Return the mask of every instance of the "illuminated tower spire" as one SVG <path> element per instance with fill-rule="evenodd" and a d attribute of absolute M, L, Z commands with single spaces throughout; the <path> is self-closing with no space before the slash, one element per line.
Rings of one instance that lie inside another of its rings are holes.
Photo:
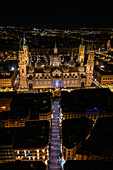
<path fill-rule="evenodd" d="M 94 50 L 95 49 L 94 45 L 94 41 L 92 40 L 91 46 L 91 50 Z"/>
<path fill-rule="evenodd" d="M 73 60 L 74 55 L 72 51 L 71 57 L 71 61 L 73 61 Z"/>
<path fill-rule="evenodd" d="M 22 49 L 21 40 L 19 40 L 19 51 L 24 51 Z"/>
<path fill-rule="evenodd" d="M 85 52 L 85 46 L 83 40 L 83 39 L 82 37 L 81 43 L 79 47 L 79 52 L 78 61 L 79 63 L 84 62 Z"/>
<path fill-rule="evenodd" d="M 58 52 L 58 50 L 56 42 L 55 41 L 54 53 L 55 54 L 59 53 Z"/>
<path fill-rule="evenodd" d="M 84 38 L 82 37 L 81 41 L 81 45 L 84 45 Z"/>
<path fill-rule="evenodd" d="M 86 86 L 91 86 L 92 82 L 94 67 L 94 60 L 95 54 L 94 45 L 94 41 L 92 41 L 91 47 L 91 51 L 90 49 L 87 62 L 86 72 L 87 76 L 86 82 Z"/>
<path fill-rule="evenodd" d="M 23 46 L 27 45 L 26 44 L 25 32 L 23 35 Z"/>

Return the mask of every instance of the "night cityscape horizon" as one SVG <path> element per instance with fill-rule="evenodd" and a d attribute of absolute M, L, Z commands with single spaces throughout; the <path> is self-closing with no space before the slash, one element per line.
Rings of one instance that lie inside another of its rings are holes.
<path fill-rule="evenodd" d="M 111 2 L 97 1 L 71 1 L 36 1 L 14 1 L 2 0 L 0 4 L 1 8 L 0 13 L 0 138 L 0 170 L 16 170 L 71 170 L 86 170 L 104 170 L 113 169 L 113 78 L 113 7 Z"/>

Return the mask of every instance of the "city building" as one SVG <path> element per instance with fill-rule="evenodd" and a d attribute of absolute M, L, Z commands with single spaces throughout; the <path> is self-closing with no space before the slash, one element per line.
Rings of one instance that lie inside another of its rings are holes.
<path fill-rule="evenodd" d="M 65 161 L 70 160 L 76 159 L 77 160 L 113 160 L 113 153 L 112 134 L 113 126 L 112 124 L 113 116 L 109 117 L 98 118 L 95 124 L 90 120 L 85 122 L 85 119 L 81 118 L 80 117 L 78 121 L 76 118 L 76 121 L 74 119 L 64 120 L 62 123 L 62 156 Z"/>
<path fill-rule="evenodd" d="M 0 163 L 6 163 L 6 162 L 19 160 L 24 161 L 41 161 L 45 163 L 47 166 L 49 159 L 49 122 L 45 120 L 46 121 L 33 121 L 27 122 L 25 127 L 13 128 L 8 128 L 0 129 L 0 135 L 2 139 L 0 142 Z"/>
<path fill-rule="evenodd" d="M 112 122 L 113 120 L 113 116 L 109 117 L 98 118 L 94 127 L 91 132 L 89 136 L 86 140 L 83 145 L 80 146 L 76 152 L 76 160 L 113 160 L 113 141 L 112 136 L 113 126 Z"/>
<path fill-rule="evenodd" d="M 61 92 L 61 120 L 76 118 L 78 118 L 85 117 L 94 120 L 92 121 L 96 121 L 98 118 L 99 117 L 108 117 L 113 115 L 113 95 L 111 91 L 107 88 L 98 88 L 94 89 L 83 89 L 75 90 L 70 92 L 64 91 Z"/>
<path fill-rule="evenodd" d="M 2 93 L 1 95 L 2 97 L 0 102 L 1 106 L 1 111 L 2 111 L 0 115 L 0 124 L 2 128 L 19 127 L 25 127 L 25 123 L 30 120 L 34 121 L 43 120 L 48 120 L 50 123 L 51 121 L 51 93 L 40 93 L 36 94 L 28 93 L 27 94 L 23 93 L 18 94 L 14 93 L 11 99 L 8 100 L 6 97 L 4 100 L 3 96 L 8 96 L 8 94 L 12 95 L 9 93 Z M 7 107 L 7 103 L 8 101 L 8 105 Z"/>
<path fill-rule="evenodd" d="M 13 91 L 13 84 L 16 78 L 17 74 L 17 73 L 18 72 L 14 71 L 7 72 L 4 71 L 0 73 L 0 91 Z"/>
<path fill-rule="evenodd" d="M 37 61 L 35 63 L 33 67 L 32 62 L 29 57 L 28 47 L 25 43 L 24 39 L 23 48 L 20 48 L 19 55 L 19 61 L 20 81 L 20 89 L 35 90 L 46 89 L 48 90 L 60 87 L 62 88 L 66 87 L 67 88 L 77 88 L 89 86 L 89 88 L 92 84 L 92 80 L 94 65 L 94 60 L 95 52 L 92 45 L 91 51 L 90 49 L 89 54 L 87 62 L 87 66 L 86 69 L 84 64 L 85 50 L 85 45 L 83 45 L 83 39 L 79 49 L 78 59 L 75 63 L 73 52 L 71 55 L 71 58 L 69 62 L 65 61 L 61 57 L 58 52 L 58 49 L 56 43 L 54 49 L 54 54 L 51 56 L 49 56 L 50 62 L 50 64 L 48 59 L 45 54 L 45 60 L 44 64 L 41 62 L 40 57 L 37 57 Z"/>
<path fill-rule="evenodd" d="M 15 94 L 15 92 L 0 92 L 0 112 L 6 111 L 10 111 L 11 110 L 10 106 L 11 102 L 12 101 Z"/>
<path fill-rule="evenodd" d="M 92 129 L 93 125 L 93 121 L 87 118 L 86 118 L 82 117 L 84 118 L 71 119 L 67 119 L 62 122 L 62 156 L 65 161 L 69 160 L 73 160 L 76 156 L 76 152 L 77 150 L 84 142 L 89 135 Z"/>
<path fill-rule="evenodd" d="M 5 163 L 10 162 L 11 162 L 15 160 L 14 158 L 13 143 L 13 133 L 8 129 L 0 129 L 0 136 L 2 140 L 0 140 L 0 163 L 2 163 L 7 162 Z"/>
<path fill-rule="evenodd" d="M 99 67 L 95 67 L 94 74 L 94 78 L 99 82 L 100 86 L 105 85 L 113 85 L 113 71 L 109 69 Z"/>

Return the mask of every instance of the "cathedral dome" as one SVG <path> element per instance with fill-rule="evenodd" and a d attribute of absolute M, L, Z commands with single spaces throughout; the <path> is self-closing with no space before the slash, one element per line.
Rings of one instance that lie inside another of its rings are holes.
<path fill-rule="evenodd" d="M 77 64 L 73 61 L 75 60 L 69 62 L 70 67 L 75 67 L 76 65 Z"/>
<path fill-rule="evenodd" d="M 69 68 L 67 64 L 68 63 L 64 63 L 63 67 L 62 68 L 63 72 L 69 72 Z"/>
<path fill-rule="evenodd" d="M 50 66 L 45 66 L 44 68 L 44 72 L 45 72 L 49 73 L 51 70 Z"/>
<path fill-rule="evenodd" d="M 69 63 L 70 68 L 71 67 L 75 67 L 76 66 L 76 62 L 75 64 L 73 57 L 73 53 L 72 53 L 70 62 Z"/>

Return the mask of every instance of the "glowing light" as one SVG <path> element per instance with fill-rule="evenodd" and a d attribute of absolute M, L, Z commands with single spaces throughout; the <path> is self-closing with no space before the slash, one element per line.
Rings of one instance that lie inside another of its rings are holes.
<path fill-rule="evenodd" d="M 17 149 L 17 154 L 19 154 L 19 151 Z"/>
<path fill-rule="evenodd" d="M 5 109 L 6 109 L 6 106 L 3 106 L 0 108 Z"/>
<path fill-rule="evenodd" d="M 42 152 L 43 150 L 43 154 L 45 150 L 43 148 Z"/>
<path fill-rule="evenodd" d="M 91 114 L 95 113 L 99 113 L 99 111 L 95 106 L 94 109 L 90 109 L 86 110 L 86 114 L 90 114 L 91 112 Z"/>
<path fill-rule="evenodd" d="M 47 165 L 47 160 L 45 160 L 45 165 Z"/>
<path fill-rule="evenodd" d="M 90 133 L 86 138 L 86 140 L 90 137 Z"/>
<path fill-rule="evenodd" d="M 57 87 L 61 87 L 61 81 L 54 81 L 53 84 L 53 86 Z"/>
<path fill-rule="evenodd" d="M 15 70 L 14 66 L 13 68 L 12 66 L 11 71 Z"/>

